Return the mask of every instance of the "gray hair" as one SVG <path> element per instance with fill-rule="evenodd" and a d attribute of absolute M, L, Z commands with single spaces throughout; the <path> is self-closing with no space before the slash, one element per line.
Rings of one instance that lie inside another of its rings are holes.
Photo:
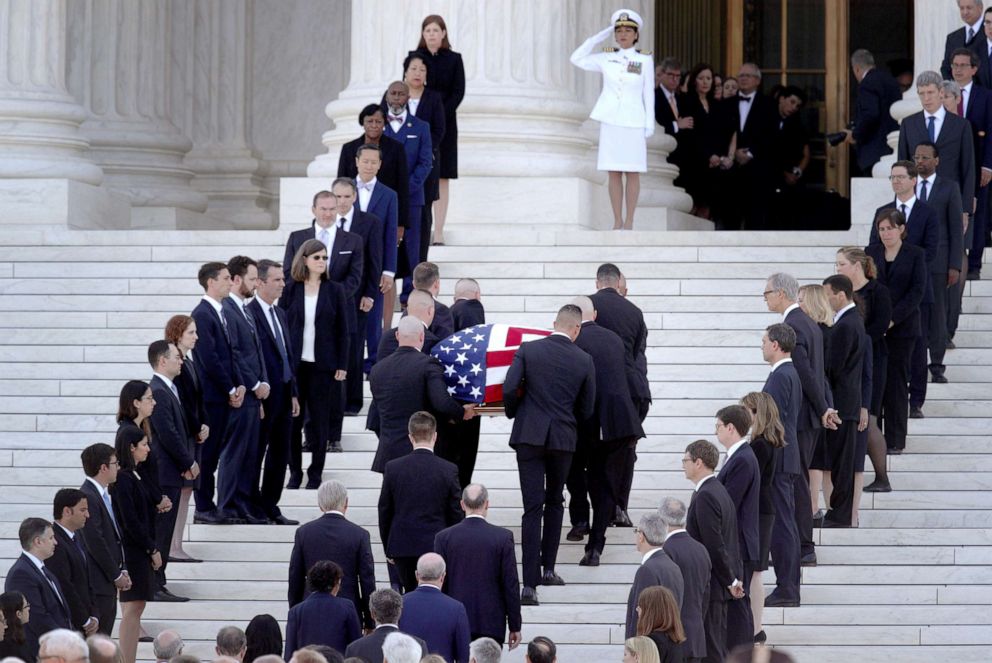
<path fill-rule="evenodd" d="M 391 589 L 386 588 L 374 591 L 370 594 L 369 601 L 370 610 L 377 624 L 397 624 L 402 612 L 402 598 L 399 593 Z"/>
<path fill-rule="evenodd" d="M 667 532 L 667 527 L 660 514 L 656 512 L 650 512 L 642 517 L 639 522 L 638 529 L 648 543 L 653 546 L 661 546 L 664 542 Z"/>
<path fill-rule="evenodd" d="M 233 626 L 224 626 L 218 632 L 216 638 L 216 647 L 218 655 L 224 655 L 238 658 L 241 652 L 247 646 L 246 634 L 240 628 Z"/>
<path fill-rule="evenodd" d="M 850 60 L 851 65 L 864 68 L 867 67 L 872 67 L 876 64 L 872 53 L 866 49 L 857 49 L 852 54 Z"/>
<path fill-rule="evenodd" d="M 685 528 L 687 513 L 687 508 L 684 502 L 676 498 L 668 496 L 664 498 L 659 507 L 658 512 L 662 520 L 668 528 Z"/>
<path fill-rule="evenodd" d="M 335 480 L 330 480 L 322 482 L 318 489 L 318 506 L 322 511 L 343 510 L 348 498 L 348 494 L 347 489 L 342 482 Z"/>
<path fill-rule="evenodd" d="M 421 646 L 411 637 L 405 634 L 397 632 L 388 634 L 382 644 L 383 657 L 391 663 L 419 663 L 423 652 Z"/>
<path fill-rule="evenodd" d="M 502 647 L 494 640 L 488 637 L 480 637 L 470 643 L 470 659 L 474 659 L 476 663 L 500 663 Z"/>
<path fill-rule="evenodd" d="M 945 80 L 940 83 L 940 92 L 951 94 L 956 99 L 960 99 L 961 95 L 961 89 L 958 83 L 952 80 Z"/>
<path fill-rule="evenodd" d="M 798 299 L 799 284 L 795 278 L 789 274 L 779 272 L 771 275 L 768 279 L 768 285 L 771 290 L 776 291 L 781 291 L 787 300 L 794 302 Z"/>
<path fill-rule="evenodd" d="M 119 663 L 121 654 L 118 644 L 109 637 L 101 633 L 97 633 L 86 638 L 89 654 L 89 659 L 90 663 Z"/>
<path fill-rule="evenodd" d="M 153 651 L 156 659 L 163 660 L 168 660 L 182 653 L 184 646 L 184 642 L 178 632 L 171 629 L 167 629 L 155 636 L 153 643 Z"/>
<path fill-rule="evenodd" d="M 659 66 L 663 71 L 673 71 L 677 70 L 681 71 L 682 67 L 680 61 L 676 58 L 672 56 L 669 56 L 664 58 L 660 61 Z"/>
<path fill-rule="evenodd" d="M 88 645 L 79 633 L 66 629 L 54 629 L 42 635 L 39 639 L 39 659 L 43 657 L 59 657 L 66 661 L 81 659 L 88 659 L 89 655 Z"/>
<path fill-rule="evenodd" d="M 416 573 L 418 580 L 423 581 L 437 581 L 443 576 L 446 570 L 446 565 L 444 559 L 436 553 L 431 552 L 421 555 L 417 562 Z"/>
<path fill-rule="evenodd" d="M 931 85 L 935 86 L 939 89 L 943 81 L 942 75 L 935 71 L 929 70 L 921 73 L 917 76 L 916 81 L 917 88 Z"/>
<path fill-rule="evenodd" d="M 482 509 L 489 497 L 487 488 L 484 485 L 475 483 L 467 485 L 463 490 L 461 498 L 467 509 L 474 511 Z"/>
<path fill-rule="evenodd" d="M 762 73 L 760 69 L 756 63 L 752 62 L 744 62 L 741 67 L 741 72 L 746 68 L 750 68 L 755 76 L 760 80 L 762 77 Z"/>

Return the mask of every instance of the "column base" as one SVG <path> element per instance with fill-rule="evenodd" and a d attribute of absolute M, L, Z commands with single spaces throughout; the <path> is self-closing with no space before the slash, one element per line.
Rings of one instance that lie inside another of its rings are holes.
<path fill-rule="evenodd" d="M 867 245 L 876 208 L 893 201 L 892 189 L 888 180 L 875 177 L 851 178 L 851 228 L 858 231 L 858 242 L 863 245 Z"/>
<path fill-rule="evenodd" d="M 51 178 L 47 179 L 0 179 L 0 209 L 4 210 L 0 218 L 0 227 L 7 225 L 55 225 L 86 229 L 122 229 L 130 227 L 130 205 L 124 198 L 113 195 L 103 188 L 72 180 Z"/>

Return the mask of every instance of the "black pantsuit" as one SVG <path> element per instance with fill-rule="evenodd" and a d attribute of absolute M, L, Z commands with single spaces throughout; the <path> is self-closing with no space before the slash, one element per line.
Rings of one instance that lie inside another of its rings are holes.
<path fill-rule="evenodd" d="M 308 481 L 320 483 L 326 456 L 328 439 L 332 417 L 341 412 L 341 395 L 342 383 L 335 380 L 332 372 L 318 369 L 313 362 L 301 361 L 297 366 L 297 379 L 301 409 L 305 408 L 308 414 L 305 425 L 300 416 L 295 419 L 289 462 L 291 477 L 300 477 L 302 473 L 302 445 L 301 436 L 297 434 L 305 428 L 307 442 L 312 454 L 311 464 L 307 470 Z"/>
<path fill-rule="evenodd" d="M 886 338 L 889 354 L 887 365 L 886 386 L 882 402 L 884 433 L 888 447 L 892 449 L 905 449 L 908 424 L 910 364 L 913 350 L 917 338 L 903 338 Z"/>
<path fill-rule="evenodd" d="M 629 458 L 636 446 L 636 438 L 632 437 L 601 442 L 592 449 L 589 457 L 588 476 L 588 489 L 593 508 L 592 524 L 586 550 L 602 553 L 606 540 L 606 531 L 612 521 L 623 490 L 623 482 Z"/>
<path fill-rule="evenodd" d="M 910 376 L 909 401 L 911 406 L 922 407 L 926 399 L 928 379 L 928 346 L 930 342 L 932 324 L 934 319 L 940 317 L 933 315 L 934 311 L 938 310 L 934 304 L 922 303 L 920 307 L 920 318 L 921 334 L 917 337 L 912 350 L 910 360 Z M 940 342 L 946 347 L 946 338 Z M 946 328 L 946 315 L 944 327 Z"/>
<path fill-rule="evenodd" d="M 563 490 L 573 456 L 571 452 L 554 450 L 530 445 L 517 445 L 516 456 L 523 500 L 522 533 L 523 549 L 522 553 L 523 585 L 533 588 L 540 584 L 542 566 L 546 570 L 554 570 L 561 533 L 564 510 Z M 543 517 L 543 534 L 541 529 Z"/>

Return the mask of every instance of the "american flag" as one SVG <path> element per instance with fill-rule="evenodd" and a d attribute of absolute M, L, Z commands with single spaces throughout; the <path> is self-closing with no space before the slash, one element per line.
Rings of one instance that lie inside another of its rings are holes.
<path fill-rule="evenodd" d="M 449 395 L 461 401 L 473 403 L 498 403 L 503 401 L 502 385 L 517 348 L 524 342 L 550 335 L 550 330 L 530 328 L 500 324 L 481 324 L 460 331 L 440 341 L 433 347 L 431 354 L 441 362 Z"/>

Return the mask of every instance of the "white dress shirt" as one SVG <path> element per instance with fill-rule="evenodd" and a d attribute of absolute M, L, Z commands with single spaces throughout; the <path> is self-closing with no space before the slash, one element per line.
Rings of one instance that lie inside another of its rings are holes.
<path fill-rule="evenodd" d="M 740 123 L 739 126 L 740 131 L 743 131 L 748 117 L 755 100 L 756 92 L 753 92 L 749 95 L 738 94 L 738 102 Z"/>
<path fill-rule="evenodd" d="M 848 311 L 856 307 L 856 303 L 852 302 L 841 309 L 835 313 L 833 318 L 834 324 Z"/>
<path fill-rule="evenodd" d="M 363 182 L 359 176 L 356 180 L 356 185 L 358 188 L 358 202 L 360 211 L 367 213 L 373 191 L 378 179 L 374 177 L 367 183 Z"/>
<path fill-rule="evenodd" d="M 777 368 L 786 363 L 792 363 L 791 357 L 786 357 L 781 359 L 773 364 L 771 368 L 771 372 L 774 372 Z"/>
<path fill-rule="evenodd" d="M 934 117 L 934 142 L 939 138 L 943 123 L 946 116 L 946 109 L 941 105 L 936 112 L 931 115 Z M 927 128 L 931 114 L 924 110 L 924 127 Z"/>
<path fill-rule="evenodd" d="M 894 201 L 896 210 L 904 213 L 907 225 L 914 206 L 917 200 L 915 193 L 911 198 L 906 201 L 900 201 L 897 197 Z M 903 212 L 903 206 L 905 206 L 905 211 Z"/>
<path fill-rule="evenodd" d="M 918 177 L 918 182 L 916 188 L 916 196 L 918 199 L 921 195 L 923 184 L 926 181 L 926 191 L 928 200 L 931 195 L 932 195 L 934 182 L 936 178 L 936 172 L 925 178 Z"/>
<path fill-rule="evenodd" d="M 319 223 L 315 222 L 314 224 L 315 238 L 321 241 L 321 232 L 326 230 L 327 236 L 326 242 L 324 242 L 328 253 L 328 259 L 326 262 L 328 271 L 330 267 L 330 261 L 332 249 L 335 241 L 337 228 L 335 223 L 332 222 L 325 230 Z"/>
<path fill-rule="evenodd" d="M 318 297 L 318 294 L 310 295 L 304 294 L 304 322 L 303 337 L 301 353 L 301 361 L 311 362 L 315 362 L 315 320 Z"/>
<path fill-rule="evenodd" d="M 420 98 L 409 97 L 407 104 L 410 114 L 416 116 L 417 109 L 421 100 Z"/>
<path fill-rule="evenodd" d="M 345 216 L 338 215 L 336 219 L 336 225 L 340 226 L 345 232 L 350 232 L 354 213 L 354 207 L 351 207 Z"/>
<path fill-rule="evenodd" d="M 407 117 L 407 111 L 404 109 L 402 113 L 397 117 L 400 119 L 392 119 L 394 116 L 390 110 L 387 116 L 388 121 L 394 133 L 398 134 L 401 128 L 406 121 Z"/>
<path fill-rule="evenodd" d="M 782 315 L 783 322 L 789 314 L 794 310 L 800 308 L 799 303 L 794 303 L 787 307 L 784 311 Z"/>

